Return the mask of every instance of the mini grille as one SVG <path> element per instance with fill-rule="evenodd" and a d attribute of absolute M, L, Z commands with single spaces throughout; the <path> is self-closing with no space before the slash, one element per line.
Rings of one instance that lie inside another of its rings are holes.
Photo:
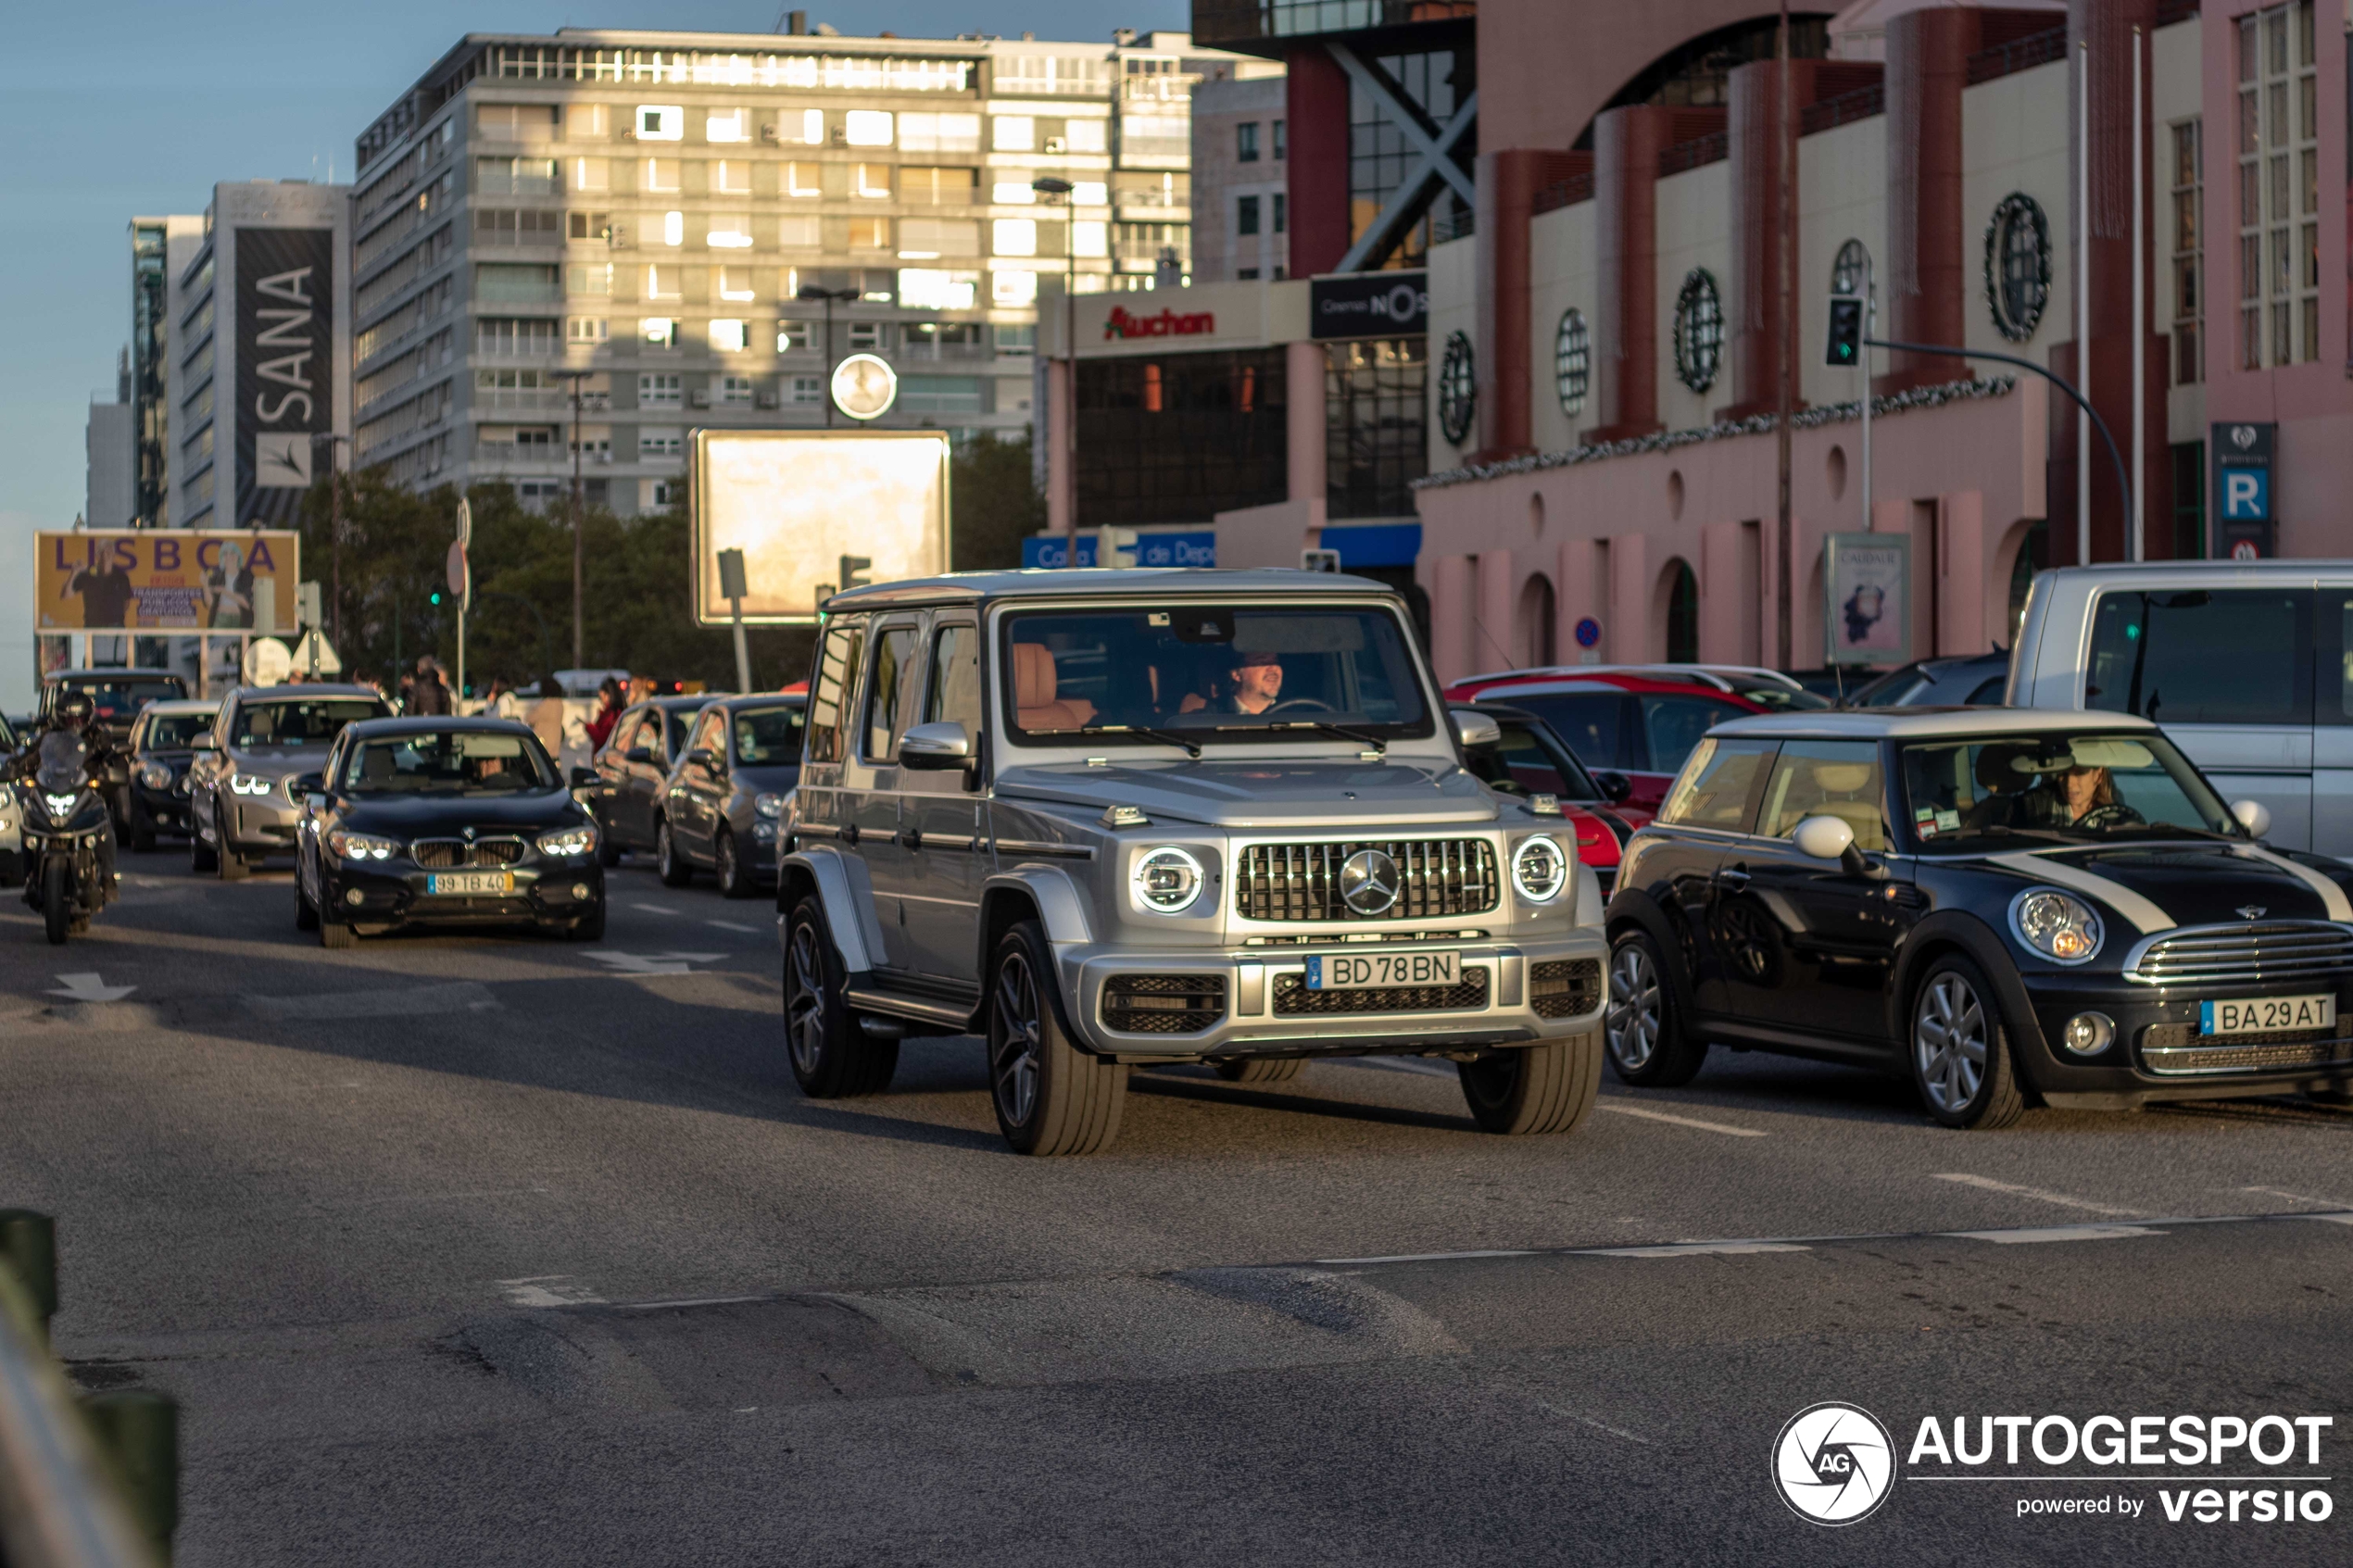
<path fill-rule="evenodd" d="M 1540 1018 L 1554 1019 L 1575 1016 L 1594 1010 L 1602 1000 L 1601 969 L 1598 960 L 1584 959 L 1544 962 L 1531 966 L 1529 976 L 1530 1008 Z"/>
<path fill-rule="evenodd" d="M 1274 1013 L 1278 1016 L 1305 1016 L 1484 1010 L 1488 997 L 1488 972 L 1483 968 L 1466 968 L 1461 982 L 1452 986 L 1402 987 L 1380 989 L 1310 991 L 1297 973 L 1279 974 L 1274 981 Z"/>
<path fill-rule="evenodd" d="M 2353 933 L 2334 924 L 2313 922 L 2275 922 L 2271 923 L 2194 928 L 2158 939 L 2147 947 L 2127 974 L 2133 981 L 2167 986 L 2243 983 L 2319 976 L 2353 968 Z"/>
<path fill-rule="evenodd" d="M 411 846 L 411 857 L 420 867 L 429 870 L 462 869 L 471 866 L 503 866 L 515 864 L 523 858 L 524 841 L 511 836 L 481 839 L 472 844 L 455 839 L 420 839 Z"/>
<path fill-rule="evenodd" d="M 1236 865 L 1235 909 L 1240 917 L 1265 921 L 1403 921 L 1480 914 L 1498 907 L 1500 889 L 1493 849 L 1484 839 L 1444 839 L 1252 845 L 1240 849 Z M 1394 905 L 1378 916 L 1360 915 L 1347 907 L 1340 895 L 1340 869 L 1353 854 L 1366 847 L 1385 851 L 1396 861 L 1402 886 Z"/>
<path fill-rule="evenodd" d="M 2190 1024 L 2162 1024 L 2148 1027 L 2142 1035 L 2142 1059 L 2148 1072 L 2165 1076 L 2346 1065 L 2353 1065 L 2353 1037 L 2313 1037 L 2275 1035 L 2227 1037 L 2228 1042 L 2198 1043 L 2200 1038 Z"/>
<path fill-rule="evenodd" d="M 1215 1024 L 1225 1014 L 1226 979 L 1219 975 L 1120 975 L 1106 981 L 1101 1002 L 1101 1019 L 1108 1028 L 1127 1033 L 1187 1035 L 1199 1033 Z"/>

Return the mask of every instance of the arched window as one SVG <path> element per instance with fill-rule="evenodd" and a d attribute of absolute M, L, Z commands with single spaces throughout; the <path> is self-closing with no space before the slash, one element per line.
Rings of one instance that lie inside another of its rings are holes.
<path fill-rule="evenodd" d="M 1834 295 L 1861 296 L 1869 261 L 1868 251 L 1859 239 L 1850 239 L 1842 245 L 1834 260 L 1830 292 Z"/>
<path fill-rule="evenodd" d="M 1579 414 L 1585 405 L 1591 379 L 1591 344 L 1587 323 L 1580 311 L 1573 307 L 1563 313 L 1557 327 L 1555 344 L 1555 374 L 1557 394 L 1563 412 L 1571 415 Z"/>
<path fill-rule="evenodd" d="M 1689 564 L 1679 560 L 1673 565 L 1674 579 L 1670 586 L 1666 619 L 1666 659 L 1669 663 L 1696 663 L 1699 657 L 1699 613 L 1696 577 Z"/>
<path fill-rule="evenodd" d="M 1476 375 L 1473 345 L 1466 334 L 1457 330 L 1447 336 L 1439 378 L 1438 408 L 1441 431 L 1450 445 L 1460 446 L 1468 440 L 1476 409 Z"/>
<path fill-rule="evenodd" d="M 1723 323 L 1719 291 L 1713 277 L 1705 269 L 1694 268 L 1684 278 L 1674 310 L 1673 343 L 1677 378 L 1694 393 L 1705 393 L 1712 385 L 1720 366 Z"/>

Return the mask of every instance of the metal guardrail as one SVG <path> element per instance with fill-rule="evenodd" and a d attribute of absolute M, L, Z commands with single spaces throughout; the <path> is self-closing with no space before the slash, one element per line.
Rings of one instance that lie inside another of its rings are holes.
<path fill-rule="evenodd" d="M 171 1400 L 153 1394 L 122 1393 L 79 1399 L 49 1348 L 48 1320 L 57 1307 L 53 1223 L 46 1216 L 21 1210 L 0 1210 L 0 1562 L 11 1568 L 159 1568 L 168 1562 L 177 1517 L 177 1411 Z"/>

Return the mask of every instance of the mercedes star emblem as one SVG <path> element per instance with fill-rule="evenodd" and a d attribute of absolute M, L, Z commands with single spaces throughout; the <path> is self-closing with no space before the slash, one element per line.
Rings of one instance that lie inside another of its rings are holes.
<path fill-rule="evenodd" d="M 1378 849 L 1367 848 L 1356 851 L 1346 859 L 1340 870 L 1340 883 L 1342 900 L 1354 914 L 1369 917 L 1384 914 L 1396 904 L 1401 889 L 1397 865 L 1391 856 Z"/>

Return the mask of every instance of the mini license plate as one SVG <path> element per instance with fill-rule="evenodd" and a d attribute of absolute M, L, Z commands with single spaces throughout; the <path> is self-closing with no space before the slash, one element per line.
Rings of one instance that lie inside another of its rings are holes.
<path fill-rule="evenodd" d="M 1456 952 L 1416 952 L 1313 956 L 1305 960 L 1305 986 L 1310 991 L 1327 991 L 1454 985 L 1460 983 L 1460 955 Z"/>
<path fill-rule="evenodd" d="M 2213 1036 L 2265 1033 L 2334 1029 L 2336 1020 L 2336 997 L 2331 994 L 2200 1002 L 2200 1035 Z"/>
<path fill-rule="evenodd" d="M 462 872 L 429 874 L 428 892 L 433 895 L 500 895 L 514 892 L 513 873 L 506 872 Z"/>

